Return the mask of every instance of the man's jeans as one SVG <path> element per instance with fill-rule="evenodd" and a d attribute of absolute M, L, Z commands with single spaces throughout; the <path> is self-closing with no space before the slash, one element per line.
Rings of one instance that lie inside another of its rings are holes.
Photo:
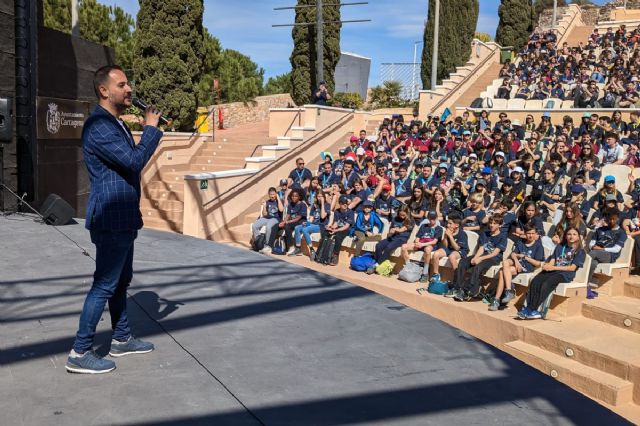
<path fill-rule="evenodd" d="M 82 353 L 91 349 L 97 325 L 108 301 L 113 333 L 112 338 L 118 340 L 128 340 L 130 333 L 126 308 L 127 296 L 126 291 L 131 281 L 133 273 L 132 269 L 134 246 L 134 241 L 137 236 L 137 231 L 110 232 L 91 230 L 91 240 L 96 246 L 96 268 L 94 274 L 93 284 L 85 300 L 73 349 L 77 352 Z"/>

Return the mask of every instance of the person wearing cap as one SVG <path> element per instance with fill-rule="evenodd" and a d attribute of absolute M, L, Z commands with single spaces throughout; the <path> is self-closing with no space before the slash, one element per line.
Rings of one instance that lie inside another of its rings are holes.
<path fill-rule="evenodd" d="M 565 203 L 571 203 L 577 205 L 581 215 L 585 220 L 588 215 L 591 205 L 587 197 L 587 192 L 583 185 L 578 183 L 580 180 L 580 176 L 575 176 L 573 184 L 569 185 L 569 193 L 565 199 Z M 555 224 L 558 221 L 554 221 Z"/>
<path fill-rule="evenodd" d="M 509 176 L 509 168 L 505 158 L 505 152 L 499 151 L 494 154 L 492 164 L 492 176 L 496 179 L 502 181 L 505 177 Z"/>
<path fill-rule="evenodd" d="M 354 256 L 359 256 L 366 241 L 380 241 L 384 226 L 374 209 L 374 202 L 368 199 L 363 202 L 363 210 L 356 215 L 353 234 L 355 242 Z"/>
<path fill-rule="evenodd" d="M 279 189 L 277 193 L 278 196 L 282 203 L 286 206 L 286 197 L 288 194 L 288 179 L 281 179 L 279 183 Z"/>
<path fill-rule="evenodd" d="M 435 248 L 443 238 L 444 232 L 444 228 L 438 224 L 438 216 L 435 211 L 431 211 L 426 215 L 426 220 L 422 222 L 419 228 L 414 241 L 402 245 L 401 252 L 405 264 L 410 263 L 410 253 L 417 251 L 424 251 L 422 258 L 424 263 L 422 275 L 419 282 L 429 282 L 429 268 L 431 261 L 431 254 Z"/>
<path fill-rule="evenodd" d="M 516 166 L 511 170 L 510 176 L 512 183 L 512 192 L 514 195 L 514 200 L 521 203 L 524 200 L 526 191 L 526 183 L 523 178 L 524 174 L 524 170 L 520 166 Z"/>
<path fill-rule="evenodd" d="M 349 146 L 345 148 L 346 154 L 351 153 L 352 153 L 357 155 L 357 149 L 361 147 L 358 144 L 358 137 L 354 135 L 352 135 L 349 140 Z"/>
<path fill-rule="evenodd" d="M 391 217 L 394 204 L 395 205 L 400 205 L 400 202 L 395 199 L 392 195 L 392 185 L 386 182 L 381 185 L 381 193 L 375 198 L 374 205 L 374 209 L 376 213 L 380 218 L 384 218 L 390 221 Z"/>
<path fill-rule="evenodd" d="M 595 229 L 602 226 L 606 226 L 606 212 L 609 210 L 614 209 L 618 210 L 618 204 L 616 199 L 613 194 L 608 194 L 597 210 L 592 214 L 591 220 L 588 225 L 590 229 Z"/>
<path fill-rule="evenodd" d="M 590 254 L 592 261 L 590 269 L 588 282 L 593 282 L 592 278 L 596 268 L 601 263 L 615 263 L 619 257 L 627 238 L 627 234 L 620 226 L 620 211 L 616 208 L 606 209 L 604 217 L 605 221 L 604 226 L 598 227 L 592 235 L 588 245 Z M 587 297 L 592 296 L 597 296 L 596 292 L 590 292 L 590 287 L 587 287 Z"/>
<path fill-rule="evenodd" d="M 268 191 L 268 196 L 261 206 L 261 215 L 252 225 L 252 236 L 251 245 L 257 239 L 263 226 L 266 230 L 265 239 L 265 244 L 261 250 L 262 253 L 267 254 L 271 252 L 271 248 L 276 238 L 279 223 L 280 223 L 284 209 L 284 205 L 275 188 L 271 187 Z"/>
<path fill-rule="evenodd" d="M 481 169 L 480 174 L 481 172 L 481 177 L 485 182 L 485 188 L 486 193 L 490 195 L 494 195 L 497 188 L 497 180 L 494 173 L 491 167 L 486 166 Z"/>
<path fill-rule="evenodd" d="M 347 153 L 345 148 L 341 148 L 338 152 L 338 158 L 333 161 L 333 171 L 338 177 L 341 173 L 344 165 L 345 157 L 346 153 Z"/>
<path fill-rule="evenodd" d="M 313 104 L 325 106 L 327 105 L 327 101 L 332 99 L 331 95 L 328 92 L 325 81 L 320 81 L 318 88 L 313 94 Z"/>
<path fill-rule="evenodd" d="M 480 234 L 477 248 L 474 255 L 461 260 L 454 274 L 452 285 L 452 292 L 446 294 L 450 297 L 452 297 L 457 301 L 469 301 L 479 296 L 480 290 L 481 278 L 488 269 L 499 264 L 502 260 L 507 244 L 507 235 L 501 232 L 502 216 L 494 213 L 488 221 L 488 229 Z M 467 271 L 470 275 L 469 279 L 465 280 Z"/>
<path fill-rule="evenodd" d="M 309 186 L 310 181 L 313 176 L 312 172 L 307 168 L 305 166 L 305 161 L 302 157 L 296 158 L 296 168 L 291 171 L 288 177 L 288 187 L 292 189 L 296 187 L 307 189 Z"/>
<path fill-rule="evenodd" d="M 318 247 L 320 247 L 327 244 L 330 238 L 334 238 L 334 247 L 329 265 L 334 266 L 338 264 L 338 259 L 342 244 L 345 238 L 349 235 L 351 227 L 355 224 L 355 219 L 353 210 L 349 209 L 349 198 L 343 194 L 339 199 L 338 202 L 339 207 L 335 210 L 332 220 L 323 228 L 321 228 L 321 239 Z"/>
<path fill-rule="evenodd" d="M 621 192 L 616 187 L 616 178 L 612 175 L 607 175 L 604 179 L 604 185 L 602 189 L 600 189 L 592 199 L 592 207 L 596 210 L 600 210 L 607 196 L 610 196 L 614 198 L 618 204 L 618 207 L 621 211 L 624 207 L 624 198 Z"/>
<path fill-rule="evenodd" d="M 619 137 L 617 133 L 611 132 L 606 134 L 605 139 L 606 143 L 602 147 L 598 154 L 600 161 L 601 167 L 609 164 L 623 164 L 625 159 L 623 147 L 619 143 Z"/>
<path fill-rule="evenodd" d="M 392 182 L 392 187 L 393 193 L 395 198 L 403 202 L 407 202 L 407 201 L 411 196 L 413 185 L 413 180 L 408 177 L 407 166 L 402 164 L 398 166 L 398 178 Z"/>
<path fill-rule="evenodd" d="M 449 164 L 443 162 L 443 163 L 438 164 L 436 173 L 430 180 L 427 185 L 426 192 L 430 195 L 434 192 L 435 188 L 441 188 L 447 192 L 451 186 L 452 182 L 449 176 Z"/>

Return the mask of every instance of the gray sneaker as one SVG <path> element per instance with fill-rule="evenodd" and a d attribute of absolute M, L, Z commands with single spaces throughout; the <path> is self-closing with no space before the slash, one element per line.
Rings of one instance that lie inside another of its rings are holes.
<path fill-rule="evenodd" d="M 429 278 L 428 275 L 421 275 L 420 279 L 419 277 L 419 282 L 422 283 L 427 283 L 429 282 Z"/>
<path fill-rule="evenodd" d="M 504 295 L 501 301 L 501 303 L 506 305 L 507 304 L 512 300 L 514 299 L 515 295 L 515 291 L 510 289 L 506 290 Z"/>
<path fill-rule="evenodd" d="M 500 301 L 499 301 L 495 298 L 493 298 L 489 306 L 489 311 L 498 311 L 500 306 Z"/>
<path fill-rule="evenodd" d="M 68 372 L 88 374 L 98 374 L 107 373 L 115 369 L 116 365 L 113 361 L 101 358 L 91 350 L 88 351 L 83 354 L 79 354 L 73 350 L 69 354 L 65 367 Z"/>
<path fill-rule="evenodd" d="M 130 354 L 141 354 L 148 353 L 154 350 L 154 346 L 152 343 L 143 341 L 131 335 L 126 342 L 121 342 L 116 340 L 112 340 L 111 347 L 108 355 L 115 357 L 119 357 Z"/>

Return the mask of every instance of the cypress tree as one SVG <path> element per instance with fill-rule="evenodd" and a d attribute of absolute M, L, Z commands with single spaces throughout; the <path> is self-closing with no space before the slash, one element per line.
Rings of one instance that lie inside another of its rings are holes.
<path fill-rule="evenodd" d="M 136 53 L 133 65 L 137 95 L 149 103 L 158 105 L 161 110 L 174 119 L 174 126 L 179 129 L 187 130 L 192 129 L 195 121 L 197 101 L 196 86 L 200 79 L 202 70 L 203 44 L 203 29 L 202 25 L 203 7 L 203 0 L 140 0 L 140 7 L 137 18 Z"/>
<path fill-rule="evenodd" d="M 498 10 L 499 22 L 496 33 L 496 42 L 503 46 L 513 46 L 516 50 L 520 50 L 527 42 L 531 29 L 531 8 L 529 0 L 502 0 Z"/>
<path fill-rule="evenodd" d="M 291 78 L 292 90 L 291 94 L 296 104 L 301 105 L 311 102 L 313 90 L 318 86 L 316 75 L 316 30 L 315 25 L 295 26 L 292 31 L 294 46 L 290 59 L 292 67 Z M 323 45 L 324 50 L 323 59 L 324 78 L 329 92 L 333 93 L 335 85 L 334 76 L 336 66 L 340 57 L 340 36 L 341 24 L 333 23 L 325 23 L 323 27 L 324 38 Z M 312 23 L 316 21 L 316 9 L 312 7 L 298 7 L 296 11 L 295 23 Z M 333 2 L 329 5 L 323 5 L 323 21 L 328 22 L 338 22 L 341 16 L 340 7 L 335 4 L 339 2 Z M 315 0 L 298 0 L 296 5 L 301 6 L 316 5 Z"/>
<path fill-rule="evenodd" d="M 474 36 L 479 12 L 478 0 L 440 0 L 439 40 L 437 82 L 438 84 L 451 73 L 455 71 L 456 67 L 465 64 L 469 59 L 471 51 L 471 42 Z M 435 15 L 435 0 L 429 0 L 428 20 L 425 26 L 421 73 L 423 87 L 430 88 L 431 84 L 431 72 Z"/>
<path fill-rule="evenodd" d="M 44 25 L 49 28 L 67 33 L 71 33 L 71 4 L 70 0 L 44 0 L 43 4 L 44 8 L 43 12 L 44 20 Z"/>

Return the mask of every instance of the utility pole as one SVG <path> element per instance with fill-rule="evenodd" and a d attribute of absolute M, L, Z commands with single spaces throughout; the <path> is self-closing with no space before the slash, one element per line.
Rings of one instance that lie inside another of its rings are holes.
<path fill-rule="evenodd" d="M 316 0 L 316 48 L 317 52 L 316 67 L 317 83 L 324 81 L 324 44 L 323 27 L 324 23 L 323 18 L 323 9 L 322 0 Z"/>
<path fill-rule="evenodd" d="M 79 0 L 71 0 L 71 27 L 72 25 L 71 32 L 72 36 L 78 37 L 80 36 L 79 17 Z"/>
<path fill-rule="evenodd" d="M 323 16 L 323 6 L 340 6 L 367 5 L 367 1 L 347 3 L 342 3 L 338 0 L 334 3 L 323 4 L 323 0 L 316 0 L 316 5 L 301 5 L 290 7 L 278 7 L 273 10 L 287 10 L 305 8 L 316 8 L 316 18 L 315 22 L 309 22 L 290 24 L 282 24 L 272 25 L 272 27 L 285 27 L 308 26 L 316 26 L 316 75 L 318 83 L 324 80 L 324 25 L 329 24 L 359 23 L 366 22 L 371 22 L 371 19 L 353 20 L 329 21 L 324 21 Z"/>
<path fill-rule="evenodd" d="M 416 75 L 417 55 L 417 46 L 422 43 L 424 42 L 422 41 L 415 41 L 414 44 L 413 66 L 412 73 L 412 81 L 411 96 L 411 100 L 414 100 L 415 98 Z"/>
<path fill-rule="evenodd" d="M 552 29 L 553 27 L 555 29 L 557 25 L 557 0 L 554 0 L 553 5 L 552 25 Z"/>
<path fill-rule="evenodd" d="M 434 31 L 433 54 L 432 60 L 431 81 L 431 91 L 435 90 L 437 79 L 438 60 L 439 28 L 439 22 L 440 16 L 439 12 L 440 8 L 440 0 L 435 0 L 435 14 Z"/>

